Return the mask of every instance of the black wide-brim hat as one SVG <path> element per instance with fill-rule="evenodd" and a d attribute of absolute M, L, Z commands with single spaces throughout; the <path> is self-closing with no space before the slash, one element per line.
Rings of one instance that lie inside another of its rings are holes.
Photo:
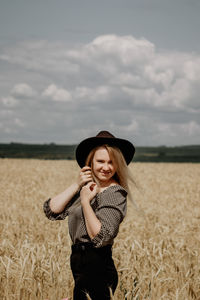
<path fill-rule="evenodd" d="M 78 163 L 81 168 L 85 166 L 85 163 L 89 153 L 93 149 L 98 146 L 105 145 L 103 144 L 108 145 L 116 147 L 120 149 L 124 157 L 127 164 L 128 165 L 132 160 L 135 152 L 135 148 L 132 143 L 127 140 L 123 139 L 117 138 L 107 131 L 102 131 L 97 134 L 97 136 L 88 138 L 84 140 L 77 146 L 76 151 L 76 159 Z"/>

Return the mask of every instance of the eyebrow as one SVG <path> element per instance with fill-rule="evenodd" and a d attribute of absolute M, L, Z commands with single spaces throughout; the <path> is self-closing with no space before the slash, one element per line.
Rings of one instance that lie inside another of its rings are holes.
<path fill-rule="evenodd" d="M 99 159 L 101 158 L 97 159 L 99 158 L 95 159 L 98 161 L 106 161 L 103 159 Z M 114 161 L 110 160 L 108 162 L 110 163 Z"/>

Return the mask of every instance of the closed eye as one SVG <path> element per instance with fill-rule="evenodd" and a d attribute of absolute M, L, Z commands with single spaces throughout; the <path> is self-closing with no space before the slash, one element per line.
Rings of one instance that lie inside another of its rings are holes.
<path fill-rule="evenodd" d="M 102 163 L 106 162 L 103 160 L 97 160 L 97 162 Z M 108 164 L 112 164 L 114 163 L 110 160 L 109 162 L 108 160 Z"/>
<path fill-rule="evenodd" d="M 105 163 L 104 162 L 103 160 L 97 160 L 97 162 L 101 163 Z"/>

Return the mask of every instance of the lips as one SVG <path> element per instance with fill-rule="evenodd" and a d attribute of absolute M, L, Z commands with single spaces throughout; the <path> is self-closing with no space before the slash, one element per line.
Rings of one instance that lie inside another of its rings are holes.
<path fill-rule="evenodd" d="M 101 173 L 101 175 L 106 176 L 110 175 L 110 172 L 106 173 Z"/>

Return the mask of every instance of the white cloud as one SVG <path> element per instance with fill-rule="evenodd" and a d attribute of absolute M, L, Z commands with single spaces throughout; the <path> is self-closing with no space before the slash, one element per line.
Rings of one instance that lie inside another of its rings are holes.
<path fill-rule="evenodd" d="M 76 87 L 74 91 L 74 95 L 76 99 L 87 98 L 91 99 L 93 96 L 93 89 L 91 88 L 86 87 L 82 86 L 77 86 L 79 87 Z"/>
<path fill-rule="evenodd" d="M 67 90 L 62 88 L 58 88 L 55 84 L 51 84 L 46 88 L 42 94 L 43 96 L 51 99 L 55 101 L 60 101 L 67 102 L 71 100 L 71 94 Z"/>
<path fill-rule="evenodd" d="M 11 92 L 12 95 L 16 97 L 32 97 L 36 95 L 36 93 L 31 86 L 25 83 L 19 83 L 21 84 L 16 84 L 13 88 Z"/>
<path fill-rule="evenodd" d="M 115 85 L 121 86 L 136 87 L 134 86 L 142 88 L 144 87 L 144 84 L 141 80 L 140 76 L 136 74 L 132 74 L 129 70 L 128 72 L 124 72 L 118 73 L 118 72 L 113 76 L 110 79 L 110 84 Z"/>
<path fill-rule="evenodd" d="M 178 52 L 172 51 L 161 51 L 152 43 L 145 39 L 137 39 L 132 36 L 105 35 L 98 37 L 87 44 L 77 45 L 73 47 L 61 42 L 57 43 L 45 41 L 27 41 L 0 52 L 0 61 L 6 62 L 15 70 L 16 74 L 16 79 L 12 89 L 4 87 L 6 91 L 2 97 L 2 107 L 15 110 L 19 113 L 15 117 L 23 121 L 26 114 L 32 120 L 31 111 L 42 111 L 37 116 L 39 125 L 44 123 L 43 111 L 47 111 L 51 119 L 51 124 L 46 124 L 48 132 L 48 126 L 54 126 L 55 132 L 61 132 L 64 127 L 70 128 L 71 135 L 68 142 L 78 140 L 79 128 L 84 124 L 83 131 L 90 133 L 92 128 L 97 128 L 104 126 L 111 129 L 120 128 L 120 133 L 141 135 L 144 144 L 148 137 L 151 126 L 152 141 L 159 143 L 159 139 L 171 143 L 185 143 L 185 136 L 187 132 L 188 144 L 196 140 L 200 121 L 200 101 L 199 97 L 200 91 L 200 54 Z M 17 109 L 19 98 L 29 97 L 28 103 L 24 101 L 20 113 Z M 5 78 L 4 82 L 9 82 L 9 71 Z M 24 120 L 25 127 L 29 123 Z M 52 102 L 40 101 L 46 99 Z M 45 131 L 44 137 L 48 135 Z"/>
<path fill-rule="evenodd" d="M 96 38 L 90 43 L 76 49 L 69 50 L 67 53 L 69 58 L 70 57 L 75 60 L 84 62 L 88 63 L 96 58 L 98 63 L 102 57 L 107 59 L 110 58 L 118 63 L 122 64 L 126 66 L 136 62 L 149 61 L 153 57 L 154 53 L 154 45 L 145 39 L 136 39 L 131 36 L 104 35 Z"/>
<path fill-rule="evenodd" d="M 1 100 L 1 101 L 3 105 L 4 106 L 8 108 L 13 108 L 17 106 L 18 105 L 18 101 L 14 98 L 11 96 L 7 96 L 9 97 L 3 97 Z"/>
<path fill-rule="evenodd" d="M 192 56 L 191 57 L 187 59 L 184 65 L 184 73 L 187 79 L 189 79 L 191 81 L 199 81 L 200 75 L 200 57 Z"/>
<path fill-rule="evenodd" d="M 79 70 L 79 66 L 74 63 L 69 61 L 66 54 L 66 46 L 64 43 L 60 43 L 56 42 L 52 43 L 45 40 L 41 40 L 37 41 L 36 40 L 32 41 L 25 41 L 18 44 L 13 47 L 10 47 L 1 52 L 0 53 L 0 61 L 8 62 L 9 64 L 13 64 L 19 66 L 24 66 L 27 70 L 38 71 L 47 73 L 51 72 L 52 73 L 56 73 L 56 72 L 73 74 L 74 73 L 76 74 Z"/>
<path fill-rule="evenodd" d="M 198 94 L 196 83 L 200 81 L 200 56 L 188 53 L 166 52 L 161 52 L 157 51 L 154 45 L 145 39 L 138 40 L 130 36 L 122 36 L 108 35 L 99 37 L 89 44 L 79 48 L 68 51 L 68 57 L 81 66 L 83 68 L 89 68 L 89 73 L 94 75 L 99 81 L 104 82 L 111 86 L 115 85 L 120 86 L 125 95 L 131 96 L 134 103 L 139 101 L 140 105 L 148 103 L 154 108 L 170 110 L 187 110 L 195 105 L 195 110 L 197 107 L 196 99 Z M 83 72 L 84 77 L 89 76 Z M 191 93 L 193 94 L 191 100 Z"/>
<path fill-rule="evenodd" d="M 130 124 L 128 126 L 127 125 L 125 129 L 129 132 L 131 133 L 135 132 L 134 133 L 138 131 L 139 129 L 139 124 L 137 120 L 132 120 Z"/>
<path fill-rule="evenodd" d="M 119 60 L 123 65 L 128 66 L 132 64 L 140 62 L 149 61 L 154 55 L 154 45 L 145 39 L 136 39 L 131 36 L 129 36 L 104 35 L 106 36 L 101 36 L 97 38 L 90 44 L 86 47 L 89 49 L 89 52 L 93 52 L 95 57 L 100 54 L 104 56 L 113 56 Z"/>
<path fill-rule="evenodd" d="M 200 126 L 197 122 L 193 121 L 188 121 L 190 122 L 182 123 L 177 123 L 172 124 L 168 123 L 163 123 L 159 125 L 159 132 L 162 134 L 166 135 L 166 134 L 174 138 L 177 138 L 177 134 L 180 136 L 187 138 L 189 135 L 190 137 L 195 135 L 200 136 Z"/>

